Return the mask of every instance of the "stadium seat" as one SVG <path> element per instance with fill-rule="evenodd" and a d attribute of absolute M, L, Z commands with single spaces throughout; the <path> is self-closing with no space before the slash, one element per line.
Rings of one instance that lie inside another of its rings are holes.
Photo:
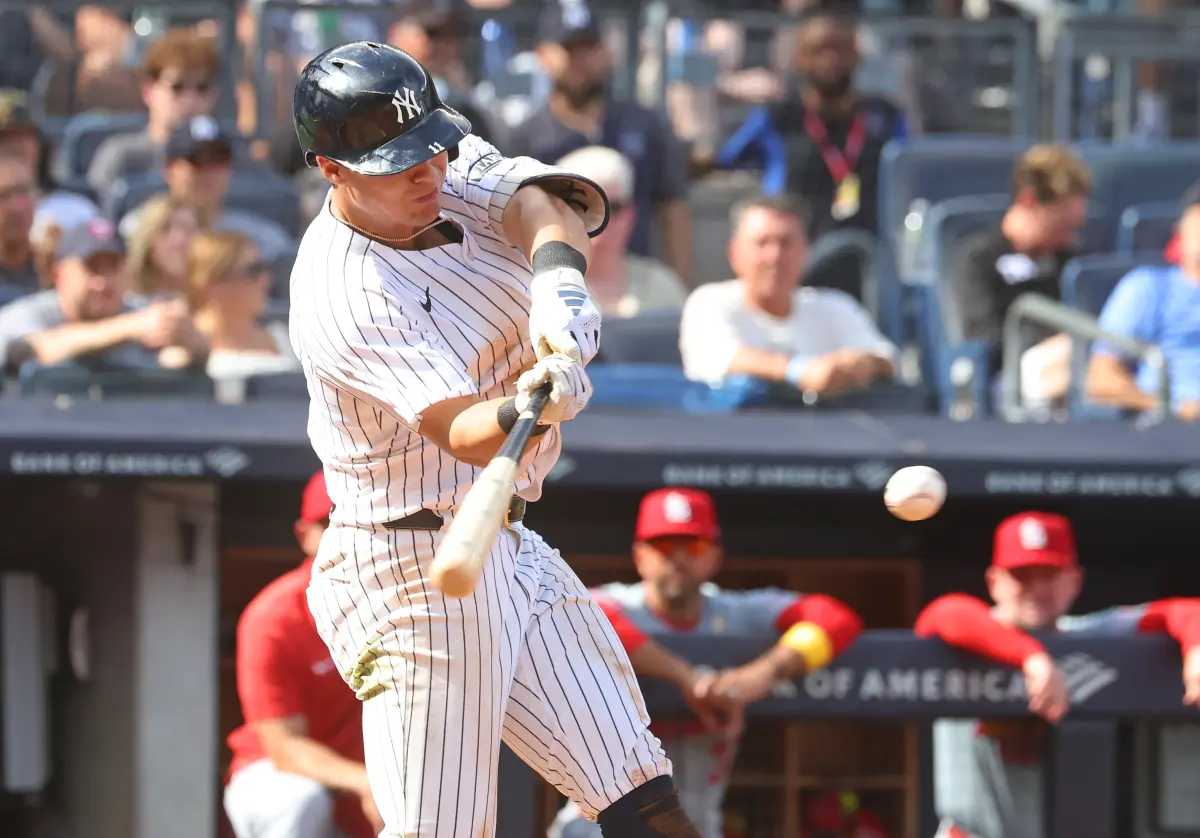
<path fill-rule="evenodd" d="M 1010 187 L 1013 163 L 1027 144 L 1022 140 L 1011 138 L 953 136 L 949 137 L 927 137 L 892 141 L 884 148 L 880 162 L 879 219 L 880 248 L 877 275 L 881 328 L 896 343 L 906 343 L 918 314 L 919 305 L 901 284 L 901 277 L 915 259 L 930 207 L 944 200 L 962 196 L 1006 193 Z"/>
<path fill-rule="evenodd" d="M 608 317 L 604 321 L 599 361 L 612 364 L 651 364 L 672 366 L 678 369 L 682 364 L 679 347 L 680 327 L 680 312 L 674 310 L 656 311 L 629 318 Z"/>
<path fill-rule="evenodd" d="M 1091 169 L 1093 179 L 1092 208 L 1094 214 L 1110 217 L 1112 228 L 1108 235 L 1109 249 L 1115 248 L 1121 215 L 1126 208 L 1145 203 L 1178 201 L 1189 186 L 1200 179 L 1200 147 L 1193 143 L 1170 143 L 1154 145 L 1086 144 L 1078 145 L 1078 150 Z"/>
<path fill-rule="evenodd" d="M 227 207 L 250 211 L 273 221 L 294 238 L 299 235 L 301 223 L 298 196 L 290 182 L 286 178 L 262 168 L 254 167 L 233 170 L 226 199 Z M 166 185 L 160 173 L 155 172 L 116 181 L 104 197 L 104 213 L 116 223 L 154 195 L 166 191 Z"/>
<path fill-rule="evenodd" d="M 146 115 L 142 112 L 123 112 L 89 111 L 73 116 L 66 124 L 62 138 L 52 162 L 52 171 L 56 180 L 64 185 L 77 186 L 83 183 L 89 167 L 99 147 L 112 136 L 141 130 L 146 125 Z"/>
<path fill-rule="evenodd" d="M 1116 252 L 1124 254 L 1155 251 L 1161 253 L 1173 234 L 1180 214 L 1179 202 L 1152 202 L 1135 205 L 1125 208 L 1120 217 L 1116 245 Z"/>
<path fill-rule="evenodd" d="M 833 231 L 823 235 L 814 242 L 810 250 L 803 281 L 806 286 L 836 289 L 848 294 L 860 302 L 870 313 L 873 319 L 878 320 L 878 300 L 876 291 L 874 263 L 878 245 L 875 237 L 864 231 L 847 229 Z"/>
<path fill-rule="evenodd" d="M 250 376 L 245 381 L 245 400 L 250 401 L 268 400 L 281 401 L 307 401 L 309 396 L 304 375 L 299 372 Z"/>
<path fill-rule="evenodd" d="M 638 363 L 593 363 L 587 368 L 595 391 L 589 404 L 640 409 L 657 409 L 697 413 L 728 412 L 743 406 L 749 389 L 736 383 L 729 387 L 716 387 L 687 379 L 679 367 L 668 364 Z"/>
<path fill-rule="evenodd" d="M 19 391 L 22 396 L 69 396 L 89 399 L 186 397 L 210 399 L 213 395 L 213 382 L 200 372 L 159 369 L 126 369 L 71 363 L 48 366 L 27 363 L 21 368 L 18 380 Z"/>

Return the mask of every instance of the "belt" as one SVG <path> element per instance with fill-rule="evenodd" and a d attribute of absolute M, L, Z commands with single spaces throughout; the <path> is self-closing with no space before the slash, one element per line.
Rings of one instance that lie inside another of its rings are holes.
<path fill-rule="evenodd" d="M 442 516 L 432 510 L 424 508 L 410 515 L 384 523 L 383 528 L 391 530 L 437 530 L 441 528 L 444 522 Z M 509 504 L 504 524 L 511 524 L 523 520 L 527 504 L 524 499 L 514 495 Z"/>

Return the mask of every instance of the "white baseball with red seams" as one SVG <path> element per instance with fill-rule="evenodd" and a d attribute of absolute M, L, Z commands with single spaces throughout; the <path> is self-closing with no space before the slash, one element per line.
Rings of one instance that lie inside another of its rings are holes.
<path fill-rule="evenodd" d="M 936 470 L 927 466 L 910 466 L 898 470 L 887 482 L 884 492 L 884 502 L 889 511 L 898 518 L 908 521 L 918 521 L 928 519 L 937 513 L 945 501 L 947 489 L 943 476 Z"/>

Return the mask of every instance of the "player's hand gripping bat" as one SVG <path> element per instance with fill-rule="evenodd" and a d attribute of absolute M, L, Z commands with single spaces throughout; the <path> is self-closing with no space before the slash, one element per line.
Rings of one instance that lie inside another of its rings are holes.
<path fill-rule="evenodd" d="M 520 414 L 501 447 L 468 491 L 451 522 L 436 552 L 431 569 L 431 582 L 446 595 L 459 598 L 469 595 L 475 587 L 507 513 L 514 489 L 518 463 L 550 395 L 550 385 L 546 384 L 531 393 L 527 407 Z"/>

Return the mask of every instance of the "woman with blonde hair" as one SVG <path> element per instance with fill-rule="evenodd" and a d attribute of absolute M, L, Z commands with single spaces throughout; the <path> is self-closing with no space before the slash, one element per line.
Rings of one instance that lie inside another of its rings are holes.
<path fill-rule="evenodd" d="M 298 370 L 299 366 L 291 351 L 286 326 L 280 322 L 264 326 L 258 322 L 266 307 L 271 279 L 270 268 L 251 239 L 239 233 L 207 231 L 194 236 L 187 254 L 187 293 L 197 330 L 209 339 L 210 349 L 206 370 L 219 383 L 221 379 L 243 379 L 250 376 Z"/>
<path fill-rule="evenodd" d="M 191 240 L 202 227 L 196 208 L 165 193 L 146 202 L 139 214 L 137 224 L 129 240 L 127 267 L 134 292 L 146 298 L 173 294 L 186 295 L 188 286 L 187 269 L 187 256 Z"/>

